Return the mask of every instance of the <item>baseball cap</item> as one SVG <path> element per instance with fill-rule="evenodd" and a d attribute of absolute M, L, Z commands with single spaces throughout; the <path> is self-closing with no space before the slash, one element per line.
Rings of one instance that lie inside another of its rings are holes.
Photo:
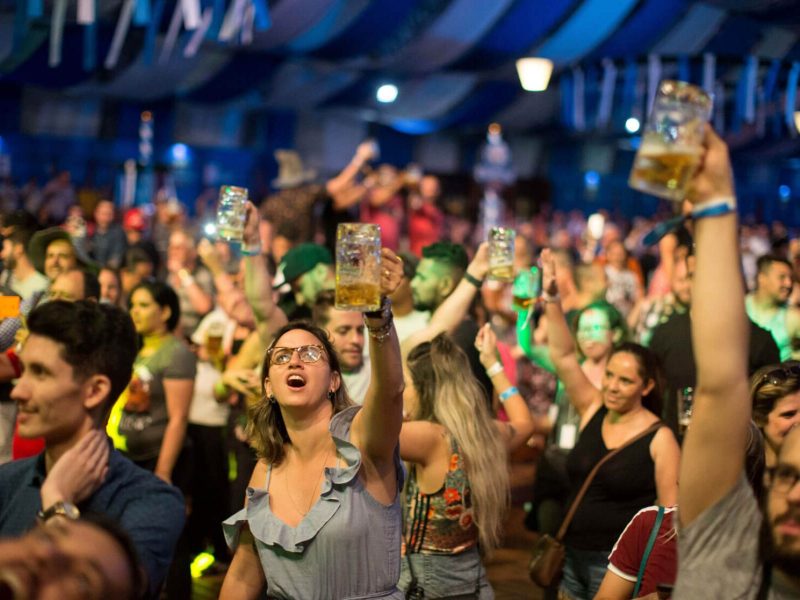
<path fill-rule="evenodd" d="M 312 243 L 302 243 L 292 248 L 285 254 L 280 263 L 273 284 L 273 288 L 280 288 L 286 283 L 290 283 L 311 270 L 318 264 L 333 264 L 333 258 L 329 249 L 321 245 Z"/>
<path fill-rule="evenodd" d="M 131 208 L 125 212 L 123 219 L 123 229 L 143 232 L 146 228 L 146 223 L 141 210 L 137 208 Z"/>

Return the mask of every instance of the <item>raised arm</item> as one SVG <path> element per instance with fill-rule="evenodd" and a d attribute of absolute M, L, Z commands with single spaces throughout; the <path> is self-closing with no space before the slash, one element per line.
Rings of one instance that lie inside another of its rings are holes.
<path fill-rule="evenodd" d="M 245 295 L 253 311 L 257 326 L 262 342 L 265 347 L 270 343 L 275 332 L 288 322 L 286 315 L 273 301 L 272 279 L 267 269 L 266 259 L 261 248 L 259 233 L 259 225 L 260 219 L 258 211 L 249 200 L 246 204 L 246 217 L 243 241 L 243 247 L 245 258 Z"/>
<path fill-rule="evenodd" d="M 203 238 L 198 244 L 198 254 L 214 278 L 214 284 L 216 291 L 216 301 L 219 307 L 231 318 L 239 323 L 249 327 L 254 327 L 254 317 L 252 308 L 246 301 L 243 291 L 237 287 L 230 274 L 226 271 L 221 258 L 217 250 L 209 240 Z"/>
<path fill-rule="evenodd" d="M 700 218 L 711 207 L 735 206 L 733 178 L 727 146 L 708 126 L 701 168 L 692 180 L 691 197 L 693 204 L 696 265 L 692 294 L 692 341 L 697 371 L 694 412 L 683 446 L 683 458 L 680 471 L 679 514 L 682 525 L 687 525 L 726 495 L 734 486 L 742 473 L 751 410 L 747 374 L 748 337 L 749 329 L 744 306 L 744 290 L 738 250 L 737 220 L 735 210 Z"/>
<path fill-rule="evenodd" d="M 508 378 L 499 359 L 496 336 L 490 324 L 486 324 L 479 330 L 474 344 L 478 350 L 481 363 L 486 370 L 501 401 L 505 412 L 508 417 L 508 422 L 496 420 L 496 426 L 504 441 L 508 450 L 512 451 L 526 442 L 534 432 L 535 425 L 529 408 L 517 389 Z"/>
<path fill-rule="evenodd" d="M 564 385 L 570 401 L 581 416 L 594 407 L 598 407 L 602 400 L 600 392 L 585 375 L 580 365 L 575 344 L 562 309 L 555 276 L 555 264 L 550 249 L 543 249 L 541 255 L 545 309 L 544 314 L 547 320 L 547 333 L 550 355 L 556 374 Z"/>
<path fill-rule="evenodd" d="M 374 157 L 374 142 L 366 141 L 359 144 L 353 157 L 346 167 L 336 176 L 327 181 L 326 186 L 326 190 L 331 196 L 336 197 L 352 187 L 358 174 L 366 163 Z"/>
<path fill-rule="evenodd" d="M 426 327 L 405 339 L 402 346 L 402 354 L 404 359 L 412 349 L 421 343 L 431 340 L 442 332 L 451 333 L 463 321 L 475 296 L 479 289 L 472 281 L 482 282 L 488 271 L 488 246 L 485 242 L 480 244 L 473 259 L 468 266 L 466 271 L 468 275 L 463 277 L 452 292 L 435 311 Z"/>
<path fill-rule="evenodd" d="M 353 441 L 361 450 L 365 460 L 377 471 L 374 475 L 381 479 L 390 501 L 394 496 L 396 487 L 393 455 L 397 446 L 402 420 L 404 383 L 398 338 L 391 316 L 391 305 L 387 298 L 397 287 L 402 279 L 402 261 L 389 249 L 383 248 L 381 252 L 381 293 L 383 300 L 382 309 L 373 313 L 364 313 L 368 333 L 371 370 L 370 382 L 362 409 L 354 419 L 353 428 Z M 367 469 L 368 489 L 373 471 Z"/>

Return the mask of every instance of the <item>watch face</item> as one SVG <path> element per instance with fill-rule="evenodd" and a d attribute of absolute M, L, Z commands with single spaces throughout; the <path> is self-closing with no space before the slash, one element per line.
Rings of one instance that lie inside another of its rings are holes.
<path fill-rule="evenodd" d="M 72 520 L 77 520 L 80 516 L 80 512 L 78 508 L 73 504 L 68 502 L 63 502 L 57 510 L 57 514 L 62 514 L 66 517 Z"/>

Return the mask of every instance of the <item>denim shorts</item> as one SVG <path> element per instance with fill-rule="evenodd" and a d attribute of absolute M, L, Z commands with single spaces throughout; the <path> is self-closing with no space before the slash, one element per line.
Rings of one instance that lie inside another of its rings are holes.
<path fill-rule="evenodd" d="M 561 585 L 561 591 L 566 593 L 572 600 L 593 600 L 606 573 L 610 551 L 593 551 L 572 549 L 567 546 L 565 563 Z"/>
<path fill-rule="evenodd" d="M 489 583 L 477 548 L 473 548 L 463 553 L 454 555 L 439 555 L 415 553 L 401 557 L 401 571 L 398 587 L 404 591 L 408 590 L 411 580 L 410 560 L 419 587 L 424 590 L 426 599 L 465 599 L 494 600 L 494 593 Z"/>

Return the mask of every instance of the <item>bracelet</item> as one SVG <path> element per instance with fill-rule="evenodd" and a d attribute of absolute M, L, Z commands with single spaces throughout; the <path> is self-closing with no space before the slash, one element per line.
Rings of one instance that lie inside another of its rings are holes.
<path fill-rule="evenodd" d="M 718 197 L 694 206 L 691 215 L 694 220 L 698 219 L 725 215 L 736 211 L 736 199 L 732 196 L 727 197 Z"/>
<path fill-rule="evenodd" d="M 241 254 L 244 256 L 259 256 L 262 252 L 262 246 L 260 242 L 251 245 L 244 243 L 241 246 Z"/>
<path fill-rule="evenodd" d="M 486 369 L 486 374 L 491 378 L 500 373 L 504 371 L 503 365 L 498 361 Z"/>
<path fill-rule="evenodd" d="M 560 302 L 560 296 L 557 291 L 555 294 L 551 294 L 546 291 L 542 293 L 542 298 L 545 303 L 556 303 Z"/>
<path fill-rule="evenodd" d="M 478 279 L 469 273 L 469 272 L 465 272 L 463 277 L 472 285 L 479 289 L 482 287 L 483 281 Z"/>
<path fill-rule="evenodd" d="M 511 386 L 498 395 L 501 403 L 504 403 L 513 396 L 519 394 L 519 391 L 516 386 Z"/>
<path fill-rule="evenodd" d="M 393 315 L 391 309 L 391 300 L 387 297 L 383 295 L 380 309 L 376 311 L 368 311 L 363 313 L 364 322 L 371 338 L 380 343 L 384 342 L 389 336 L 393 328 Z M 379 326 L 371 327 L 368 321 L 370 319 L 380 319 L 384 320 Z"/>

